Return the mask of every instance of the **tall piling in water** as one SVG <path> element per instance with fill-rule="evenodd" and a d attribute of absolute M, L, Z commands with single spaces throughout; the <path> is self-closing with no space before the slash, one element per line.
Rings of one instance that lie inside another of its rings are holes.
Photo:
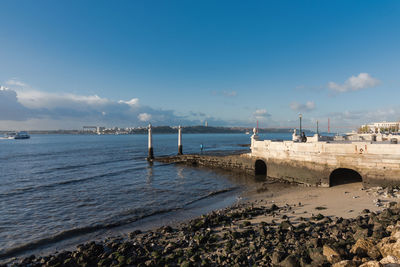
<path fill-rule="evenodd" d="M 183 154 L 182 147 L 182 128 L 183 127 L 179 126 L 178 131 L 178 155 L 182 155 Z"/>
<path fill-rule="evenodd" d="M 152 131 L 151 124 L 149 124 L 148 129 L 148 155 L 147 159 L 148 161 L 152 161 L 154 158 L 153 148 L 152 141 Z"/>

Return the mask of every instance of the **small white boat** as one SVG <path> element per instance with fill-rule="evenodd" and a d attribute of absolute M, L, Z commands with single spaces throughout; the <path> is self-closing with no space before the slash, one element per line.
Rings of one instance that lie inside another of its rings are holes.
<path fill-rule="evenodd" d="M 17 133 L 15 132 L 13 132 L 7 133 L 5 138 L 8 139 L 29 139 L 30 137 L 30 135 L 25 131 L 21 131 Z"/>
<path fill-rule="evenodd" d="M 15 139 L 15 136 L 18 134 L 15 132 L 10 132 L 6 134 L 5 139 Z"/>

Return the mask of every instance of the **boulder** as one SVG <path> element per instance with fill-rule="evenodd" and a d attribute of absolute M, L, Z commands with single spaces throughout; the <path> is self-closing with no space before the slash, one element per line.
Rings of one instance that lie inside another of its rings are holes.
<path fill-rule="evenodd" d="M 286 257 L 279 265 L 279 266 L 284 267 L 300 267 L 299 261 L 298 261 L 297 257 L 293 255 L 290 255 Z"/>
<path fill-rule="evenodd" d="M 368 237 L 369 233 L 369 229 L 358 229 L 353 236 L 355 240 L 357 240 L 361 238 L 365 238 L 364 239 Z"/>
<path fill-rule="evenodd" d="M 399 264 L 400 266 L 400 259 L 398 257 L 394 256 L 386 256 L 385 258 L 381 259 L 380 263 L 384 265 L 385 267 L 388 264 Z"/>
<path fill-rule="evenodd" d="M 341 261 L 336 263 L 331 266 L 333 267 L 356 267 L 357 265 L 357 264 L 350 260 L 343 260 Z"/>
<path fill-rule="evenodd" d="M 317 248 L 310 248 L 308 249 L 308 253 L 310 258 L 313 262 L 314 265 L 321 265 L 325 263 L 326 261 L 326 257 L 321 253 L 323 252 L 321 247 Z"/>
<path fill-rule="evenodd" d="M 383 266 L 380 262 L 376 261 L 370 261 L 366 262 L 359 266 L 360 267 L 381 267 Z"/>
<path fill-rule="evenodd" d="M 282 221 L 280 225 L 280 229 L 285 230 L 292 230 L 293 228 L 293 226 L 290 221 L 286 220 L 287 221 Z"/>
<path fill-rule="evenodd" d="M 358 239 L 351 249 L 350 252 L 360 257 L 364 257 L 368 256 L 373 259 L 377 259 L 382 255 L 370 239 Z"/>
<path fill-rule="evenodd" d="M 339 262 L 341 259 L 340 255 L 336 250 L 331 247 L 327 245 L 324 245 L 323 248 L 323 254 L 331 264 Z"/>
<path fill-rule="evenodd" d="M 378 248 L 383 257 L 389 256 L 393 256 L 400 257 L 400 242 L 399 235 L 400 235 L 398 231 L 394 231 L 390 237 L 383 238 L 377 245 Z"/>
<path fill-rule="evenodd" d="M 274 251 L 271 258 L 271 262 L 274 264 L 278 264 L 283 258 L 285 255 L 285 253 L 281 251 L 276 251 L 278 250 Z"/>

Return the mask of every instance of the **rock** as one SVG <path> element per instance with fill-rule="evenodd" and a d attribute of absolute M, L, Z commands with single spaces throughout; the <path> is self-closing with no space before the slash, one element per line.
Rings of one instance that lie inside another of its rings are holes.
<path fill-rule="evenodd" d="M 332 265 L 332 267 L 356 267 L 357 265 L 356 263 L 350 260 L 343 260 L 339 262 Z"/>
<path fill-rule="evenodd" d="M 300 267 L 299 261 L 298 261 L 297 257 L 293 255 L 290 255 L 286 257 L 279 265 L 279 266 L 284 267 Z"/>
<path fill-rule="evenodd" d="M 377 261 L 369 261 L 365 263 L 364 263 L 358 267 L 382 267 L 383 265 Z"/>
<path fill-rule="evenodd" d="M 314 215 L 313 218 L 315 220 L 322 220 L 325 216 L 319 213 L 319 215 L 318 213 L 315 217 Z"/>
<path fill-rule="evenodd" d="M 286 220 L 288 221 L 282 221 L 280 225 L 280 229 L 285 230 L 291 230 L 293 229 L 293 225 L 289 222 L 291 221 Z"/>
<path fill-rule="evenodd" d="M 167 233 L 171 233 L 173 230 L 171 226 L 165 226 L 160 229 L 161 231 L 161 233 L 166 234 Z"/>
<path fill-rule="evenodd" d="M 319 247 L 323 244 L 321 244 L 321 239 L 319 238 L 310 238 L 309 243 L 309 244 L 315 248 Z"/>
<path fill-rule="evenodd" d="M 274 251 L 271 258 L 271 262 L 274 264 L 279 264 L 280 260 L 281 262 L 284 256 L 285 256 L 284 252 L 280 251 Z"/>
<path fill-rule="evenodd" d="M 336 263 L 340 261 L 341 259 L 340 255 L 336 250 L 331 247 L 327 245 L 324 245 L 323 248 L 323 254 L 327 259 L 330 263 Z"/>
<path fill-rule="evenodd" d="M 363 239 L 367 238 L 369 234 L 369 229 L 358 229 L 354 235 L 353 236 L 354 240 Z"/>
<path fill-rule="evenodd" d="M 400 257 L 400 239 L 393 238 L 393 236 L 390 237 L 384 238 L 383 237 L 382 241 L 377 244 L 377 246 L 379 250 L 383 257 L 389 256 L 393 256 Z"/>
<path fill-rule="evenodd" d="M 131 238 L 132 239 L 138 235 L 139 234 L 141 234 L 141 231 L 140 230 L 136 230 L 132 232 L 129 234 L 130 239 Z"/>
<path fill-rule="evenodd" d="M 370 239 L 358 239 L 356 243 L 353 246 L 350 251 L 351 253 L 355 254 L 360 257 L 364 257 L 368 256 L 372 258 L 373 259 L 377 259 L 382 255 Z"/>
<path fill-rule="evenodd" d="M 277 205 L 273 204 L 270 209 L 272 211 L 279 210 L 279 207 Z"/>
<path fill-rule="evenodd" d="M 189 261 L 182 261 L 182 264 L 181 262 L 180 267 L 187 267 L 191 266 Z"/>
<path fill-rule="evenodd" d="M 322 253 L 322 248 L 318 247 L 320 248 L 309 248 L 308 250 L 309 256 L 313 262 L 314 265 L 322 265 L 325 261 L 326 263 L 326 258 Z"/>
<path fill-rule="evenodd" d="M 387 264 L 400 264 L 400 259 L 398 257 L 394 256 L 386 256 L 386 257 L 380 260 L 381 261 L 379 262 L 385 266 Z"/>

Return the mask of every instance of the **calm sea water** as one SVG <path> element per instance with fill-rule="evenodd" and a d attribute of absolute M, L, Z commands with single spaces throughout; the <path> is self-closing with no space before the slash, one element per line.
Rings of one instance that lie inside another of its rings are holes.
<path fill-rule="evenodd" d="M 88 233 L 129 225 L 133 223 L 139 224 L 147 218 L 161 214 L 167 214 L 179 210 L 181 214 L 188 213 L 193 204 L 226 192 L 238 190 L 246 182 L 227 174 L 205 169 L 157 163 L 150 165 L 144 160 L 147 155 L 147 135 L 105 135 L 101 136 L 91 135 L 33 135 L 29 140 L 0 140 L 0 258 L 4 259 L 15 254 Z M 199 153 L 201 143 L 207 152 L 223 150 L 228 151 L 248 149 L 239 145 L 250 143 L 250 136 L 242 134 L 185 134 L 183 138 L 184 153 Z M 177 154 L 177 135 L 153 135 L 154 151 L 156 156 Z M 270 138 L 289 139 L 291 133 L 266 135 Z"/>

